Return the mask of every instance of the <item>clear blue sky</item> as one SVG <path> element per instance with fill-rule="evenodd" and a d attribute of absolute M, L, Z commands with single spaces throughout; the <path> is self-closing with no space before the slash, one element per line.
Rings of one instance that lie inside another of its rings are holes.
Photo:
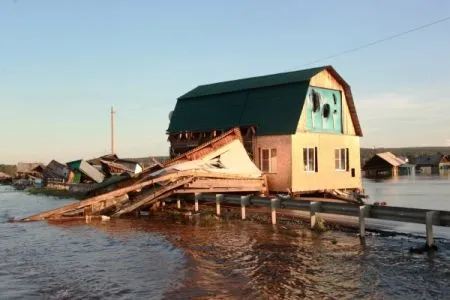
<path fill-rule="evenodd" d="M 0 6 L 0 162 L 35 161 L 47 162 L 53 158 L 64 161 L 81 157 L 89 158 L 109 152 L 109 110 L 112 103 L 117 108 L 117 153 L 123 157 L 167 154 L 168 145 L 165 134 L 168 124 L 168 112 L 173 109 L 177 97 L 200 84 L 304 68 L 307 63 L 450 15 L 450 1 L 309 1 L 227 1 L 37 0 L 1 0 Z M 365 137 L 361 141 L 363 146 L 450 145 L 450 73 L 450 21 L 375 46 L 333 59 L 319 62 L 315 65 L 331 64 L 351 84 Z"/>

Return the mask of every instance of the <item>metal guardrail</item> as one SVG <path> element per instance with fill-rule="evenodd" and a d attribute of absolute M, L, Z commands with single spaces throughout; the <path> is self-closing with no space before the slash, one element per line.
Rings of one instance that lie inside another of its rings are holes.
<path fill-rule="evenodd" d="M 171 197 L 168 199 L 175 200 L 176 198 L 179 208 L 181 199 L 189 199 L 195 201 L 195 210 L 198 210 L 198 201 L 216 202 L 217 212 L 220 215 L 220 203 L 240 204 L 242 208 L 242 218 L 245 219 L 245 207 L 249 205 L 271 207 L 272 211 L 272 223 L 276 225 L 276 209 L 279 208 L 303 211 L 310 211 L 311 227 L 315 226 L 316 221 L 315 217 L 316 213 L 322 213 L 358 217 L 359 219 L 359 231 L 362 238 L 365 234 L 365 218 L 423 224 L 426 224 L 427 246 L 434 246 L 433 225 L 450 227 L 450 211 L 436 210 L 386 206 L 380 206 L 365 204 L 359 206 L 355 204 L 330 202 L 319 202 L 308 200 L 281 199 L 277 197 L 270 198 L 223 194 L 195 194 L 194 197 L 185 196 L 182 198 Z"/>

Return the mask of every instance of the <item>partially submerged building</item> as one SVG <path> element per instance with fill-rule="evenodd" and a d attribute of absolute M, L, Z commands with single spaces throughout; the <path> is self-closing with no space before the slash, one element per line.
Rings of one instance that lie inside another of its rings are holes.
<path fill-rule="evenodd" d="M 408 164 L 408 161 L 403 158 L 397 156 L 390 152 L 383 152 L 375 155 L 364 164 L 363 168 L 366 177 L 372 178 L 381 177 L 388 177 L 402 175 L 410 175 L 414 174 L 414 165 Z"/>
<path fill-rule="evenodd" d="M 17 178 L 27 179 L 30 178 L 30 179 L 37 178 L 42 178 L 43 168 L 44 168 L 42 164 L 40 163 L 29 163 L 19 162 L 16 167 L 17 173 Z"/>
<path fill-rule="evenodd" d="M 60 163 L 55 160 L 53 160 L 44 168 L 43 173 L 44 184 L 46 184 L 50 181 L 63 183 L 67 180 L 69 173 L 69 168 L 64 164 Z"/>
<path fill-rule="evenodd" d="M 440 154 L 436 154 L 432 155 L 423 155 L 418 157 L 416 161 L 416 168 L 417 172 L 423 175 L 436 175 L 440 173 L 440 165 L 441 161 L 444 157 L 444 155 Z"/>
<path fill-rule="evenodd" d="M 172 157 L 182 154 L 234 127 L 240 128 L 243 136 L 246 151 L 263 173 L 267 175 L 269 189 L 274 192 L 287 192 L 298 193 L 339 189 L 361 189 L 360 156 L 360 139 L 362 132 L 356 112 L 350 87 L 331 65 L 306 70 L 242 79 L 199 86 L 178 98 L 167 132 Z"/>
<path fill-rule="evenodd" d="M 12 183 L 12 176 L 9 175 L 5 173 L 1 172 L 0 173 L 0 184 L 5 183 Z"/>
<path fill-rule="evenodd" d="M 442 175 L 449 175 L 450 173 L 450 155 L 443 155 L 439 163 L 439 174 Z"/>

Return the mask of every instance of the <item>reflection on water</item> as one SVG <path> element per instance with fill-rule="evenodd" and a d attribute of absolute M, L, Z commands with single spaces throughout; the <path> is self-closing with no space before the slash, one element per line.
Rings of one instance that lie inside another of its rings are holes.
<path fill-rule="evenodd" d="M 339 299 L 360 298 L 387 299 L 445 298 L 450 292 L 450 242 L 440 241 L 440 252 L 428 255 L 410 255 L 408 249 L 424 241 L 403 237 L 369 237 L 365 246 L 361 246 L 354 234 L 338 232 L 329 232 L 319 235 L 298 227 L 288 228 L 235 220 L 229 221 L 206 222 L 198 219 L 186 220 L 170 220 L 157 218 L 136 220 L 120 220 L 102 223 L 51 225 L 44 223 L 13 224 L 4 222 L 6 216 L 20 216 L 62 204 L 61 200 L 43 197 L 27 196 L 21 193 L 0 193 L 0 216 L 4 216 L 0 225 L 0 294 L 2 299 L 162 299 L 312 299 L 335 298 Z"/>
<path fill-rule="evenodd" d="M 386 201 L 388 205 L 393 206 L 433 209 L 446 210 L 450 210 L 450 177 L 446 176 L 423 176 L 418 175 L 414 176 L 402 176 L 381 180 L 363 179 L 363 185 L 369 197 L 369 202 Z"/>

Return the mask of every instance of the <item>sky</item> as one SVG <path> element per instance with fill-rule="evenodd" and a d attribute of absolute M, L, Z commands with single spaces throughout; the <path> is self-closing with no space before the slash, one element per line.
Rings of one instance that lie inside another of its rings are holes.
<path fill-rule="evenodd" d="M 168 155 L 166 130 L 169 123 L 168 114 L 173 109 L 178 97 L 200 84 L 275 73 L 331 64 L 351 86 L 364 137 L 360 139 L 363 147 L 450 146 L 450 72 L 450 20 L 352 53 L 329 59 L 321 59 L 424 24 L 450 16 L 450 1 L 382 0 L 342 1 L 195 0 L 191 1 L 101 0 L 0 0 L 0 163 L 15 163 L 19 161 L 49 162 L 53 158 L 63 162 L 80 158 L 90 158 L 110 152 L 110 108 L 113 104 L 116 110 L 116 151 L 120 157 L 139 157 L 153 155 Z"/>

